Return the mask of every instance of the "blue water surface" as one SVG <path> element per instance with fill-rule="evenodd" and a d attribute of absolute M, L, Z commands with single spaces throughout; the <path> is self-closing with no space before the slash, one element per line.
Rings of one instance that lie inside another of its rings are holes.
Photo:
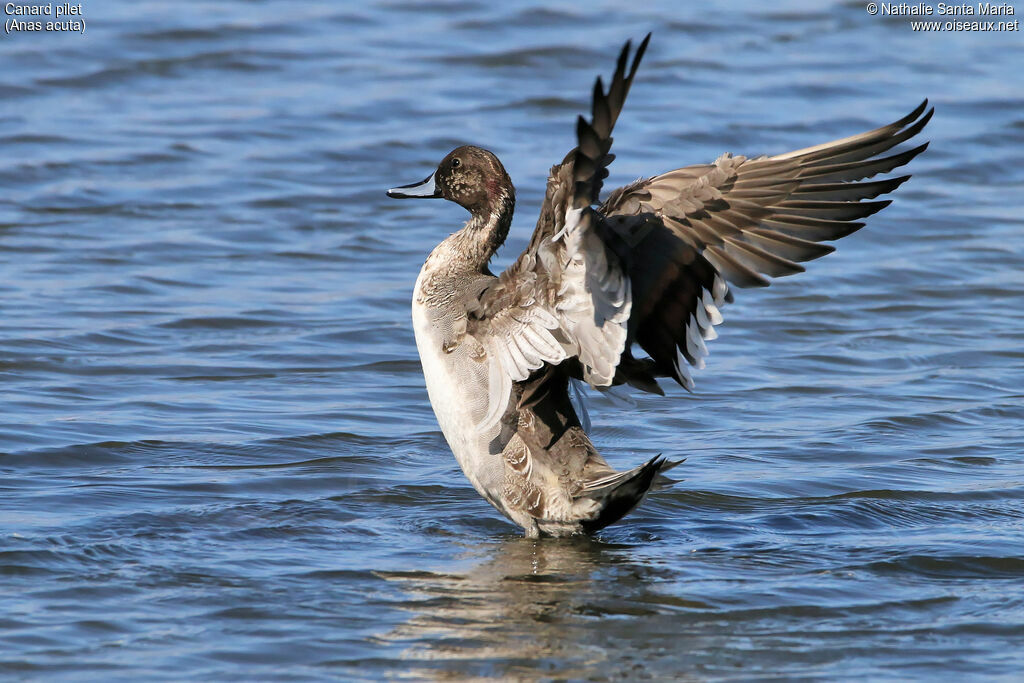
<path fill-rule="evenodd" d="M 952 677 L 1013 681 L 1024 667 L 1024 42 L 1019 31 L 913 32 L 909 17 L 870 15 L 862 2 L 689 3 L 423 2 L 107 2 L 82 4 L 83 32 L 13 32 L 0 39 L 0 628 L 0 677 L 11 680 L 660 679 L 914 680 Z M 472 142 L 497 152 L 517 186 L 519 212 L 497 268 L 512 261 L 529 239 L 549 169 L 572 145 L 575 116 L 586 110 L 594 76 L 611 72 L 620 44 L 653 31 L 653 40 L 617 129 L 610 187 L 722 154 L 781 153 L 895 121 L 928 96 L 937 110 L 923 137 L 933 141 L 890 206 L 805 273 L 735 297 L 693 395 L 676 388 L 626 406 L 592 397 L 593 439 L 614 465 L 627 468 L 659 453 L 688 459 L 675 473 L 684 480 L 594 539 L 527 541 L 472 490 L 448 450 L 427 400 L 408 315 L 412 286 L 425 255 L 466 218 L 453 203 L 389 201 L 384 189 L 422 179 L 453 146 Z"/>

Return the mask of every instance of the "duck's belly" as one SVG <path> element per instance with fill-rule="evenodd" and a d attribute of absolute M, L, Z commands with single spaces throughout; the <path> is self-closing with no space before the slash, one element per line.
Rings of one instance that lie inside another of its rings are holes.
<path fill-rule="evenodd" d="M 475 363 L 472 359 L 465 357 L 464 350 L 458 348 L 449 353 L 444 352 L 443 330 L 432 319 L 431 312 L 414 298 L 412 308 L 414 331 L 429 398 L 441 429 L 458 463 L 476 490 L 487 499 L 501 509 L 498 502 L 504 474 L 501 446 L 492 435 L 481 434 L 476 426 L 485 412 L 480 408 L 486 406 L 488 390 L 486 381 L 480 381 L 466 366 L 460 372 L 460 363 Z"/>

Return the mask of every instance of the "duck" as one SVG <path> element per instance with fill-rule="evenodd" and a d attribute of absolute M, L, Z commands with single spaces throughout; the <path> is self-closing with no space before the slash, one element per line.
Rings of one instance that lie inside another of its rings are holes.
<path fill-rule="evenodd" d="M 725 153 L 711 163 L 685 166 L 627 184 L 600 196 L 612 159 L 612 132 L 650 41 L 649 33 L 633 52 L 631 40 L 622 47 L 608 88 L 598 76 L 592 92 L 590 118 L 577 117 L 574 148 L 550 170 L 540 214 L 527 247 L 502 273 L 492 274 L 488 265 L 509 234 L 516 198 L 513 182 L 495 153 L 469 144 L 450 151 L 425 180 L 387 190 L 389 198 L 442 198 L 464 207 L 470 219 L 429 253 L 414 284 L 411 318 L 429 400 L 456 461 L 477 492 L 530 537 L 592 534 L 625 517 L 655 488 L 672 483 L 664 474 L 682 461 L 659 455 L 627 470 L 615 470 L 595 448 L 572 390 L 581 385 L 605 392 L 619 386 L 664 395 L 659 379 L 670 379 L 690 391 L 695 387 L 690 367 L 702 369 L 724 305 L 733 301 L 732 288 L 765 287 L 771 279 L 804 271 L 800 264 L 835 251 L 829 242 L 851 234 L 892 200 L 880 199 L 908 180 L 910 175 L 873 179 L 905 165 L 926 149 L 928 142 L 886 156 L 887 151 L 919 134 L 934 113 L 926 100 L 905 117 L 874 130 L 779 155 L 749 157 Z"/>

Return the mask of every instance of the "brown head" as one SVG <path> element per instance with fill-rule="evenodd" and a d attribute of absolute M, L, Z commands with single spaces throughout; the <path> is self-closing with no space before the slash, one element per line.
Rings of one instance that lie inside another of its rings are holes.
<path fill-rule="evenodd" d="M 514 198 L 514 187 L 503 166 L 494 154 L 487 150 L 473 146 L 462 146 L 449 153 L 440 163 L 435 171 L 421 182 L 388 190 L 387 195 L 393 198 L 444 198 L 459 204 L 475 215 L 482 215 L 492 212 L 500 205 L 508 202 Z"/>

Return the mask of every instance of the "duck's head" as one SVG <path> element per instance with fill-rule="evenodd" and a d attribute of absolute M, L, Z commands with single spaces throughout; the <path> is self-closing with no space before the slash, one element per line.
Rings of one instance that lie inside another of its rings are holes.
<path fill-rule="evenodd" d="M 440 163 L 435 171 L 423 181 L 387 190 L 387 196 L 394 198 L 443 198 L 457 203 L 475 215 L 491 211 L 496 205 L 506 202 L 514 197 L 514 188 L 508 175 L 497 157 L 489 151 L 475 146 L 462 146 L 449 153 Z"/>

